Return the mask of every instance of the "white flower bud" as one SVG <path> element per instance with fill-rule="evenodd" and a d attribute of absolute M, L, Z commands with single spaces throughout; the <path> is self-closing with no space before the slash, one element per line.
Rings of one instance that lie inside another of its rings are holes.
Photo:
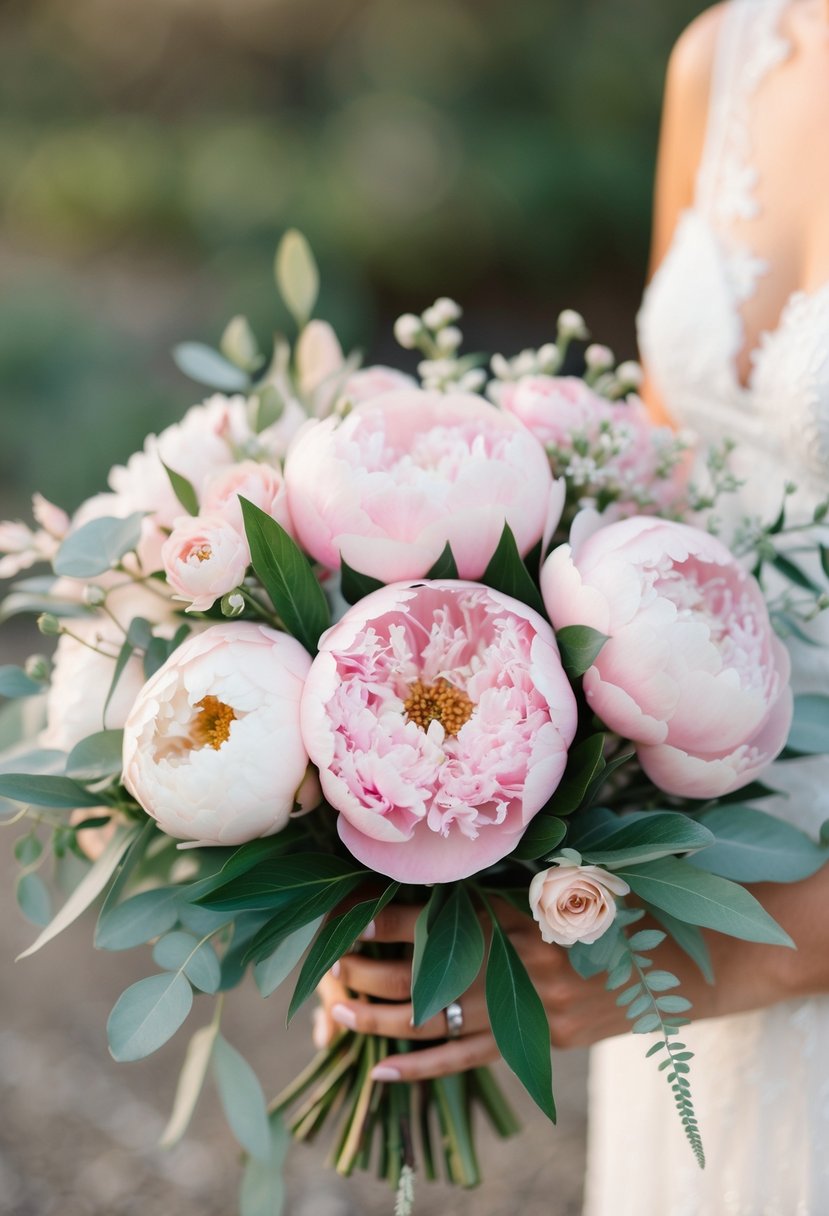
<path fill-rule="evenodd" d="M 494 354 L 491 359 L 490 364 L 493 374 L 499 379 L 508 380 L 512 378 L 512 370 L 509 361 L 501 354 Z"/>
<path fill-rule="evenodd" d="M 260 366 L 263 360 L 254 334 L 246 317 L 237 314 L 227 325 L 220 340 L 220 349 L 227 359 L 245 371 L 252 371 Z"/>
<path fill-rule="evenodd" d="M 223 616 L 231 619 L 239 616 L 243 613 L 245 606 L 244 596 L 238 591 L 233 591 L 224 595 L 221 600 L 221 611 Z"/>
<path fill-rule="evenodd" d="M 425 310 L 422 316 L 423 323 L 431 330 L 436 331 L 458 320 L 462 314 L 462 310 L 456 302 L 446 297 L 441 297 L 435 301 L 433 305 Z"/>
<path fill-rule="evenodd" d="M 48 680 L 50 672 L 50 664 L 48 659 L 42 655 L 37 654 L 29 657 L 25 663 L 24 669 L 29 678 L 38 682 L 43 683 Z"/>
<path fill-rule="evenodd" d="M 555 372 L 559 366 L 561 357 L 557 346 L 552 343 L 547 343 L 540 348 L 537 353 L 537 359 L 539 368 L 542 372 L 549 373 Z"/>
<path fill-rule="evenodd" d="M 535 374 L 536 369 L 537 359 L 536 354 L 533 350 L 526 349 L 513 359 L 512 364 L 512 371 L 514 376 L 518 377 Z"/>
<path fill-rule="evenodd" d="M 614 355 L 612 351 L 609 347 L 597 343 L 593 343 L 585 350 L 585 363 L 590 370 L 596 372 L 601 372 L 613 367 L 614 361 Z"/>
<path fill-rule="evenodd" d="M 85 585 L 82 595 L 83 603 L 90 607 L 101 607 L 106 601 L 107 597 L 107 593 L 101 586 L 93 584 Z"/>
<path fill-rule="evenodd" d="M 423 331 L 423 321 L 412 313 L 399 316 L 394 325 L 394 336 L 399 345 L 406 349 L 414 349 Z"/>
<path fill-rule="evenodd" d="M 626 387 L 637 389 L 641 386 L 644 376 L 642 368 L 640 364 L 632 359 L 621 363 L 616 370 L 616 375 L 620 383 Z"/>
<path fill-rule="evenodd" d="M 459 381 L 458 387 L 463 391 L 476 393 L 482 390 L 486 382 L 487 377 L 484 369 L 480 368 L 473 368 L 464 374 Z"/>
<path fill-rule="evenodd" d="M 463 336 L 459 328 L 452 326 L 447 326 L 439 331 L 436 336 L 436 343 L 440 352 L 444 354 L 453 354 L 461 344 Z"/>
<path fill-rule="evenodd" d="M 557 327 L 560 338 L 586 340 L 589 336 L 585 321 L 581 314 L 571 309 L 566 309 L 559 314 L 557 321 Z"/>

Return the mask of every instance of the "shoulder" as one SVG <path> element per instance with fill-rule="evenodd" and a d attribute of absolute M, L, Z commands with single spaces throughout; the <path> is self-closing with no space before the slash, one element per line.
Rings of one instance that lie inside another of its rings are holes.
<path fill-rule="evenodd" d="M 668 66 L 667 84 L 669 89 L 686 97 L 691 102 L 697 101 L 705 108 L 709 94 L 720 31 L 731 3 L 727 0 L 704 11 L 685 29 L 677 41 L 671 54 Z"/>

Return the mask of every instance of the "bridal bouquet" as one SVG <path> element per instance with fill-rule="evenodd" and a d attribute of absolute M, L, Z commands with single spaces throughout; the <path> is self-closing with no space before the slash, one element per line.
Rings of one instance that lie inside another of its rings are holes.
<path fill-rule="evenodd" d="M 419 352 L 418 377 L 345 357 L 330 326 L 314 320 L 317 268 L 302 236 L 287 233 L 276 256 L 277 283 L 298 327 L 293 348 L 279 336 L 267 361 L 243 317 L 227 326 L 219 352 L 192 342 L 177 348 L 181 368 L 219 391 L 143 446 L 72 517 L 36 496 L 35 525 L 0 525 L 0 576 L 16 578 L 37 562 L 52 570 L 13 583 L 2 616 L 34 611 L 55 652 L 2 670 L 0 814 L 24 830 L 16 842 L 18 903 L 43 930 L 26 955 L 44 947 L 94 904 L 98 950 L 150 946 L 154 970 L 120 995 L 106 1027 L 114 1059 L 136 1061 L 164 1045 L 198 1008 L 164 1144 L 182 1137 L 209 1071 L 247 1163 L 241 1190 L 242 1216 L 278 1213 L 285 1128 L 301 1139 L 332 1128 L 332 1163 L 343 1173 L 374 1164 L 398 1191 L 397 1211 L 410 1212 L 413 1168 L 469 1186 L 479 1179 L 470 1114 L 479 1107 L 505 1136 L 518 1125 L 488 1069 L 414 1086 L 382 1081 L 382 1059 L 405 1046 L 343 1030 L 269 1106 L 253 1069 L 221 1033 L 222 1000 L 249 972 L 266 998 L 295 971 L 291 1018 L 347 951 L 381 952 L 370 924 L 390 901 L 418 906 L 411 998 L 417 1026 L 439 1017 L 484 972 L 489 1019 L 501 1054 L 544 1113 L 555 1119 L 548 1025 L 542 1002 L 498 916 L 506 904 L 534 918 L 544 941 L 563 947 L 582 976 L 604 972 L 635 1033 L 647 1033 L 699 1164 L 704 1156 L 689 1080 L 691 1054 L 678 1034 L 690 1007 L 657 957 L 666 933 L 712 978 L 702 927 L 756 942 L 792 944 L 743 883 L 800 880 L 824 864 L 826 848 L 753 804 L 771 792 L 761 779 L 772 760 L 829 750 L 829 698 L 791 696 L 787 651 L 777 632 L 797 632 L 828 601 L 821 578 L 785 551 L 792 532 L 809 549 L 811 531 L 785 519 L 743 528 L 735 548 L 701 524 L 730 479 L 723 455 L 713 454 L 714 493 L 707 497 L 690 482 L 688 439 L 651 426 L 635 393 L 639 369 L 593 344 L 567 375 L 586 330 L 577 313 L 561 313 L 554 342 L 510 360 L 461 355 L 460 308 L 446 298 L 395 325 L 400 345 Z M 790 587 L 764 592 L 766 570 Z M 53 890 L 70 890 L 53 915 Z M 810 523 L 820 533 L 826 504 Z"/>

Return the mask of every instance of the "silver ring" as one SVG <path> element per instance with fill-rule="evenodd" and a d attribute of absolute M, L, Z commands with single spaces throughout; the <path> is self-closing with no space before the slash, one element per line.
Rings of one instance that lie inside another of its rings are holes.
<path fill-rule="evenodd" d="M 455 1039 L 459 1037 L 463 1031 L 464 1021 L 464 1017 L 462 1008 L 459 1002 L 451 1002 L 444 1010 L 446 1020 L 447 1034 L 447 1039 Z"/>

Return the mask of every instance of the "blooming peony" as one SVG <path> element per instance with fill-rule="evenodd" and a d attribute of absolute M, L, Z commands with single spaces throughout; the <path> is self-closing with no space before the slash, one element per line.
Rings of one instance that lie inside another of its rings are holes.
<path fill-rule="evenodd" d="M 306 780 L 308 758 L 300 732 L 300 698 L 311 659 L 301 645 L 290 636 L 254 623 L 219 623 L 183 643 L 143 688 L 127 720 L 124 733 L 124 784 L 166 834 L 202 844 L 233 845 L 276 833 L 286 825 L 297 800 L 314 805 L 315 784 Z"/>
<path fill-rule="evenodd" d="M 614 921 L 616 913 L 615 896 L 625 895 L 631 890 L 625 881 L 597 866 L 579 866 L 562 860 L 533 877 L 529 890 L 529 900 L 533 916 L 538 923 L 543 941 L 569 947 L 577 942 L 589 944 L 601 937 Z"/>
<path fill-rule="evenodd" d="M 610 728 L 635 742 L 642 768 L 664 791 L 695 798 L 717 797 L 739 788 L 756 778 L 784 746 L 792 718 L 788 654 L 773 632 L 760 587 L 719 540 L 691 526 L 637 516 L 590 532 L 591 512 L 576 519 L 570 544 L 559 547 L 550 556 L 542 569 L 542 592 L 553 626 L 587 625 L 610 637 L 584 677 L 584 690 L 591 708 Z"/>
<path fill-rule="evenodd" d="M 543 452 L 524 426 L 475 395 L 414 390 L 390 392 L 358 405 L 344 420 L 333 418 L 306 424 L 289 450 L 285 471 L 292 519 L 302 545 L 326 567 L 337 568 L 342 557 L 355 570 L 388 582 L 424 576 L 450 541 L 461 578 L 480 578 L 496 547 L 506 521 L 512 527 L 520 552 L 525 553 L 542 537 L 552 477 Z"/>
<path fill-rule="evenodd" d="M 182 516 L 177 519 L 172 532 L 162 546 L 161 555 L 166 578 L 177 598 L 189 601 L 187 611 L 207 611 L 216 600 L 242 583 L 251 558 L 246 539 L 222 514 L 206 514 L 196 516 Z"/>
<path fill-rule="evenodd" d="M 247 459 L 216 474 L 206 484 L 201 509 L 206 513 L 217 513 L 222 515 L 244 536 L 244 523 L 239 496 L 244 497 L 273 518 L 288 532 L 293 532 L 288 512 L 287 495 L 284 480 L 280 472 L 268 465 Z"/>
<path fill-rule="evenodd" d="M 356 858 L 381 873 L 409 882 L 449 882 L 480 871 L 509 853 L 560 782 L 577 721 L 576 701 L 562 669 L 552 630 L 540 616 L 523 604 L 493 590 L 467 582 L 435 581 L 385 587 L 359 601 L 322 639 L 307 682 L 302 704 L 303 737 L 329 803 L 340 811 L 339 835 Z"/>

